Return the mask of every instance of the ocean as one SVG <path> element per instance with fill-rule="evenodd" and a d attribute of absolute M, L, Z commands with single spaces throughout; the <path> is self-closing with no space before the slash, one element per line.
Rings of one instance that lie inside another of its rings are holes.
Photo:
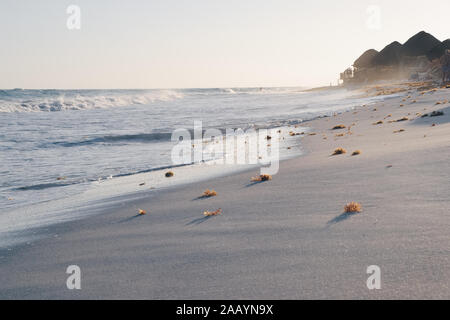
<path fill-rule="evenodd" d="M 168 184 L 159 169 L 172 168 L 171 151 L 175 143 L 170 139 L 175 129 L 183 128 L 193 130 L 194 121 L 201 121 L 204 130 L 211 128 L 223 130 L 230 128 L 294 128 L 298 131 L 308 130 L 306 121 L 318 117 L 327 116 L 365 104 L 371 104 L 381 97 L 363 98 L 344 89 L 312 91 L 291 87 L 283 88 L 168 89 L 133 90 L 0 90 L 0 240 L 5 245 L 8 239 L 35 227 L 77 218 L 88 211 L 88 203 L 100 203 L 106 198 L 132 194 L 140 190 L 145 182 L 145 190 L 156 189 L 211 176 L 230 173 L 238 167 L 228 166 L 226 170 L 217 167 L 205 169 L 197 162 L 183 169 L 183 178 L 173 179 Z M 287 136 L 280 148 L 281 159 L 302 155 L 301 136 Z"/>

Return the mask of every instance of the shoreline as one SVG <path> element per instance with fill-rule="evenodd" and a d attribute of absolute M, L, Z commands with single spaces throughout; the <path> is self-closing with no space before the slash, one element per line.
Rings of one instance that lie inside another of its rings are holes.
<path fill-rule="evenodd" d="M 60 192 L 65 196 L 32 204 L 27 204 L 17 207 L 14 202 L 19 201 L 11 197 L 13 203 L 2 210 L 0 217 L 2 247 L 7 247 L 16 244 L 15 236 L 9 238 L 8 234 L 25 234 L 18 237 L 27 243 L 26 233 L 33 234 L 34 229 L 78 219 L 80 210 L 91 211 L 88 204 L 93 203 L 92 210 L 98 211 L 97 204 L 102 201 L 106 203 L 118 198 L 135 197 L 141 194 L 142 198 L 146 196 L 148 189 L 152 190 L 171 187 L 175 185 L 183 185 L 213 179 L 225 175 L 236 173 L 260 166 L 260 164 L 247 165 L 211 166 L 199 163 L 178 166 L 166 165 L 153 169 L 101 179 L 87 183 L 71 183 L 66 187 L 62 185 L 57 187 L 62 189 L 49 189 L 49 192 Z M 335 111 L 323 111 L 312 118 L 294 118 L 287 122 L 274 122 L 267 127 L 256 127 L 259 129 L 282 130 L 283 138 L 280 142 L 280 161 L 296 157 L 302 154 L 301 142 L 303 135 L 292 137 L 287 132 L 309 132 L 308 123 L 313 120 L 329 117 L 335 112 L 339 114 L 355 108 L 363 103 L 374 104 L 380 99 L 388 99 L 383 97 L 373 99 L 352 93 L 347 99 L 347 105 L 343 105 Z M 174 178 L 168 179 L 163 177 L 166 170 L 180 171 L 180 175 L 176 174 Z M 293 149 L 286 150 L 287 144 Z M 9 221 L 15 221 L 11 226 Z M 83 213 L 81 218 L 86 218 Z M 48 216 L 54 218 L 49 220 Z"/>
<path fill-rule="evenodd" d="M 250 171 L 155 191 L 142 199 L 125 199 L 98 215 L 48 228 L 53 236 L 14 248 L 10 251 L 0 250 L 0 274 L 8 274 L 8 279 L 0 286 L 0 298 L 64 298 L 102 298 L 199 299 L 328 298 L 449 298 L 448 249 L 439 245 L 449 240 L 446 232 L 449 205 L 442 190 L 448 190 L 448 150 L 449 118 L 448 91 L 440 89 L 423 95 L 415 91 L 412 98 L 397 97 L 342 113 L 305 122 L 317 134 L 302 138 L 301 143 L 307 154 L 280 162 L 280 171 L 271 181 L 253 185 L 249 178 L 256 174 Z M 387 272 L 386 290 L 379 293 L 370 292 L 365 287 L 364 265 L 378 264 Z M 86 274 L 83 290 L 76 292 L 65 289 L 64 264 L 79 264 Z M 363 213 L 353 216 L 341 216 L 343 204 L 352 201 L 362 201 Z M 202 218 L 202 210 L 213 210 L 223 208 L 223 215 L 209 219 Z M 218 195 L 212 199 L 195 200 L 207 188 L 218 190 Z M 444 109 L 444 116 L 421 118 L 415 113 Z M 329 157 L 335 147 L 347 148 L 347 154 Z M 352 130 L 330 130 L 333 126 L 342 123 Z M 149 211 L 147 216 L 135 217 L 138 207 Z M 411 235 L 416 235 L 430 247 L 424 252 L 425 246 Z M 428 220 L 418 212 L 431 210 Z M 423 287 L 424 279 L 432 277 L 431 285 Z M 353 157 L 349 154 L 359 148 L 363 153 Z M 407 117 L 412 121 L 388 122 Z M 390 214 L 383 212 L 387 208 L 398 210 Z M 445 100 L 446 104 L 437 105 L 430 103 Z M 404 283 L 407 278 L 412 282 L 409 287 Z M 419 190 L 427 195 L 419 197 Z M 421 184 L 430 189 L 421 190 Z M 108 277 L 117 279 L 113 284 Z M 376 120 L 384 123 L 375 126 Z"/>

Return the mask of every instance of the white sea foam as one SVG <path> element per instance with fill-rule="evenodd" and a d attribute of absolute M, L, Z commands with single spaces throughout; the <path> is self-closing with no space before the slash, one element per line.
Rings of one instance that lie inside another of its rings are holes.
<path fill-rule="evenodd" d="M 19 90 L 11 90 L 9 91 L 0 91 L 0 112 L 46 112 L 70 110 L 80 110 L 119 107 L 148 104 L 159 101 L 168 101 L 183 98 L 183 93 L 173 90 L 145 90 L 141 91 L 137 90 L 122 90 L 118 91 L 110 90 L 100 90 L 96 91 L 86 90 Z"/>
<path fill-rule="evenodd" d="M 171 89 L 149 90 L 24 90 L 20 89 L 8 90 L 0 90 L 0 112 L 48 112 L 72 110 L 105 109 L 115 107 L 120 107 L 151 104 L 155 102 L 160 102 L 176 100 L 185 98 L 185 94 L 192 96 L 242 95 L 240 96 L 253 95 L 281 95 L 294 94 L 299 95 L 303 93 L 303 88 L 298 87 L 286 88 L 262 88 L 234 88 L 212 89 L 195 89 L 175 90 Z"/>

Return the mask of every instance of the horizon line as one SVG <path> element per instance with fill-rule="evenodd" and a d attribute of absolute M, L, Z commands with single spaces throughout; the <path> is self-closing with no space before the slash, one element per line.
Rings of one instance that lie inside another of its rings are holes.
<path fill-rule="evenodd" d="M 311 88 L 324 87 L 328 87 L 331 85 L 311 85 L 307 86 L 303 85 L 289 85 L 285 86 L 232 86 L 210 87 L 163 87 L 143 88 L 145 87 L 137 88 L 77 88 L 23 88 L 19 87 L 9 88 L 0 88 L 0 90 L 4 91 L 21 90 L 179 90 L 202 89 L 243 89 L 247 88 L 251 89 L 256 88 Z M 332 86 L 337 86 L 333 84 Z"/>

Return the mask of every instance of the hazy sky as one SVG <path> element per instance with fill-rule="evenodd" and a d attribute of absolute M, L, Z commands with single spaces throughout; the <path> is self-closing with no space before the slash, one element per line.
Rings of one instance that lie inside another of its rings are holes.
<path fill-rule="evenodd" d="M 387 44 L 395 40 L 403 42 L 420 30 L 430 32 L 440 40 L 450 39 L 450 0 L 394 0 L 315 0 L 311 1 L 291 0 L 190 0 L 69 0 L 0 0 L 0 88 L 158 88 L 262 86 L 308 86 L 335 83 L 340 72 L 350 65 L 366 49 L 373 48 L 380 50 Z M 81 30 L 68 30 L 66 23 L 69 16 L 65 10 L 72 4 L 81 7 Z"/>

